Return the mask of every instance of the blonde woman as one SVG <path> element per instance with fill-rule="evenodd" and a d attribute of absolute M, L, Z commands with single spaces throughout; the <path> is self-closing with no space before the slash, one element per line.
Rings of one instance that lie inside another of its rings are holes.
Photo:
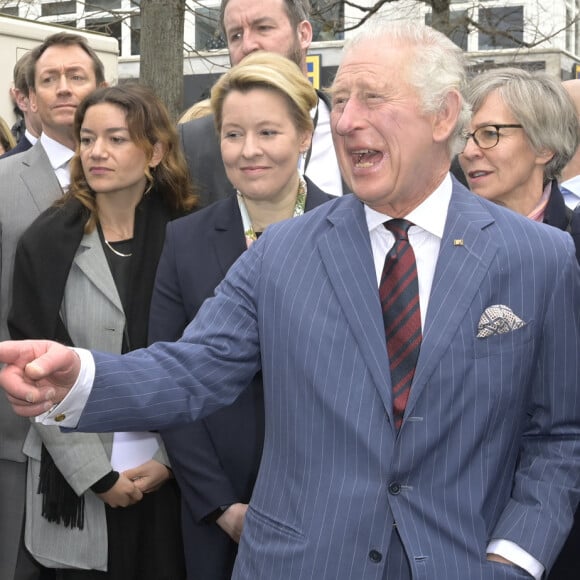
<path fill-rule="evenodd" d="M 313 127 L 310 111 L 317 101 L 316 92 L 295 64 L 278 54 L 258 52 L 249 56 L 223 76 L 212 89 L 211 102 L 221 146 L 222 157 L 228 178 L 237 190 L 236 194 L 169 225 L 163 253 L 160 261 L 151 308 L 150 336 L 151 340 L 175 340 L 222 279 L 231 265 L 271 223 L 297 216 L 332 198 L 297 171 L 299 157 L 309 148 Z M 182 515 L 188 579 L 223 580 L 230 578 L 248 502 L 253 488 L 261 455 L 264 426 L 264 415 L 261 374 L 233 405 L 201 421 L 162 434 L 182 493 Z"/>

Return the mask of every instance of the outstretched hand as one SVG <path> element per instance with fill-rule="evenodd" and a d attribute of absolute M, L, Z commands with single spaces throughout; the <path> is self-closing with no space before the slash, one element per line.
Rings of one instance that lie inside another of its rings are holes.
<path fill-rule="evenodd" d="M 43 340 L 0 341 L 0 363 L 6 364 L 0 373 L 0 385 L 5 391 L 14 411 L 19 415 L 29 417 L 40 415 L 62 400 L 74 384 L 80 372 L 80 359 L 74 350 L 55 342 Z"/>

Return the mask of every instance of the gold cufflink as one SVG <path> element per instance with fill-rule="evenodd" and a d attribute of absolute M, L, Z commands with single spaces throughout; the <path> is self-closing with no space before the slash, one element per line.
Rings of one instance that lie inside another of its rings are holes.
<path fill-rule="evenodd" d="M 65 420 L 66 416 L 64 413 L 60 413 L 54 417 L 54 420 L 57 422 L 61 422 Z"/>
<path fill-rule="evenodd" d="M 456 246 L 463 246 L 464 244 L 464 240 L 462 239 L 454 239 L 453 241 L 453 245 Z"/>

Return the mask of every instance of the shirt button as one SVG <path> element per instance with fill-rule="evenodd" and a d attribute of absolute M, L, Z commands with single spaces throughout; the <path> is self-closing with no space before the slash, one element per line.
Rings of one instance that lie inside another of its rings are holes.
<path fill-rule="evenodd" d="M 54 417 L 54 420 L 57 422 L 61 422 L 65 420 L 66 416 L 64 413 L 60 413 Z"/>
<path fill-rule="evenodd" d="M 389 492 L 393 495 L 397 495 L 401 492 L 401 487 L 399 483 L 395 482 L 389 484 L 388 488 Z"/>
<path fill-rule="evenodd" d="M 381 562 L 382 558 L 382 554 L 378 551 L 373 549 L 369 553 L 369 558 L 372 562 L 377 563 Z"/>

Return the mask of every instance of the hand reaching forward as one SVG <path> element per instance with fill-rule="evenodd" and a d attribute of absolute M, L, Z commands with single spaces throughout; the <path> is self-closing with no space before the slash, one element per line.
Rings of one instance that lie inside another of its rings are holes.
<path fill-rule="evenodd" d="M 80 370 L 80 359 L 74 350 L 55 342 L 39 340 L 0 342 L 0 362 L 6 365 L 0 373 L 0 385 L 6 392 L 8 399 L 14 410 L 18 415 L 29 417 L 40 415 L 62 400 L 76 381 Z"/>

